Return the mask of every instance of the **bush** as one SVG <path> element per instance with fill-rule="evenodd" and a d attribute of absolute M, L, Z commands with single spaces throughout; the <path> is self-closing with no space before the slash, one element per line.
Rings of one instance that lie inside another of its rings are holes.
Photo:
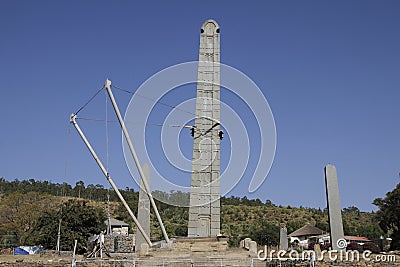
<path fill-rule="evenodd" d="M 245 239 L 241 236 L 237 235 L 231 235 L 233 236 L 229 236 L 228 243 L 229 247 L 239 247 L 240 241 L 240 240 Z"/>
<path fill-rule="evenodd" d="M 327 242 L 328 243 L 321 244 L 321 250 L 329 250 L 329 249 L 331 246 L 331 244 Z"/>
<path fill-rule="evenodd" d="M 366 243 L 362 246 L 363 248 L 363 250 L 368 250 L 372 252 L 373 253 L 379 253 L 381 252 L 380 248 L 374 243 L 372 242 L 368 242 Z"/>
<path fill-rule="evenodd" d="M 349 250 L 356 250 L 360 252 L 363 252 L 363 247 L 357 243 L 353 243 L 355 242 L 351 243 L 348 244 L 346 249 Z"/>
<path fill-rule="evenodd" d="M 188 232 L 187 226 L 185 225 L 178 225 L 175 230 L 175 235 L 178 236 L 187 236 Z"/>
<path fill-rule="evenodd" d="M 277 226 L 265 220 L 258 220 L 253 222 L 250 226 L 250 238 L 255 241 L 260 245 L 274 245 L 279 244 L 279 234 L 280 228 Z"/>

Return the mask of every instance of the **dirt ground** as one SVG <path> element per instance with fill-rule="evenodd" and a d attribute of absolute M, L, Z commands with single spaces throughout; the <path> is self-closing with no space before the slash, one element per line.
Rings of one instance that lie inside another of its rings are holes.
<path fill-rule="evenodd" d="M 29 266 L 71 266 L 72 257 L 68 256 L 46 255 L 0 255 L 0 265 L 1 267 L 5 266 L 9 267 L 16 266 L 22 266 L 20 267 Z M 82 256 L 77 256 L 77 259 L 82 259 Z"/>

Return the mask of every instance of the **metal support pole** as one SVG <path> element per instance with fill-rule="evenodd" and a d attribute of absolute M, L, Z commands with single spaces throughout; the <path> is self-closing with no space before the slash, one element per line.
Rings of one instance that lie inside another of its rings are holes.
<path fill-rule="evenodd" d="M 146 179 L 144 179 L 145 176 L 132 143 L 127 130 L 124 122 L 118 107 L 112 92 L 111 89 L 111 81 L 107 79 L 104 86 L 109 96 L 116 114 L 125 138 L 127 142 L 129 148 L 134 160 L 136 166 L 138 170 L 144 185 L 146 193 L 149 197 L 152 206 L 155 214 L 160 225 L 165 240 L 168 244 L 170 242 L 163 223 L 151 193 L 150 188 L 148 184 Z"/>
<path fill-rule="evenodd" d="M 76 267 L 76 252 L 77 244 L 77 240 L 75 240 L 74 244 L 73 255 L 72 260 L 71 267 Z"/>
<path fill-rule="evenodd" d="M 128 205 L 115 184 L 111 178 L 109 174 L 100 160 L 92 147 L 82 131 L 76 121 L 76 114 L 71 114 L 70 119 L 70 123 L 72 123 L 82 139 L 92 155 L 98 165 L 108 181 L 113 188 L 119 198 L 122 202 L 129 214 L 132 218 L 134 222 L 137 226 L 139 230 L 142 234 L 144 238 L 149 245 L 150 246 L 152 246 L 152 243 L 150 239 L 147 235 L 143 228 L 141 226 L 137 219 Z"/>
<path fill-rule="evenodd" d="M 112 231 L 111 228 L 111 224 L 110 209 L 110 201 L 109 197 L 110 199 L 109 193 L 107 193 L 107 200 L 108 210 L 107 217 L 108 215 L 107 228 L 107 235 L 110 235 Z"/>
<path fill-rule="evenodd" d="M 56 250 L 59 255 L 60 253 L 60 249 L 61 251 L 60 246 L 60 241 L 61 233 L 60 235 L 61 225 L 62 219 L 59 219 L 59 225 L 58 229 L 57 242 Z"/>

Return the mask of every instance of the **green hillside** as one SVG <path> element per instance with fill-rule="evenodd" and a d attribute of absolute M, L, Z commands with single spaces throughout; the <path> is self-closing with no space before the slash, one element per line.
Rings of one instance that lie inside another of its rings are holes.
<path fill-rule="evenodd" d="M 16 180 L 9 182 L 1 177 L 0 182 L 0 233 L 3 246 L 12 245 L 27 245 L 42 239 L 35 237 L 46 229 L 45 222 L 38 219 L 47 216 L 52 229 L 57 232 L 58 218 L 62 213 L 61 209 L 69 199 L 71 205 L 76 204 L 79 209 L 90 209 L 91 214 L 100 214 L 95 218 L 105 218 L 107 213 L 107 195 L 109 196 L 111 216 L 131 224 L 131 232 L 136 231 L 133 222 L 113 191 L 105 188 L 101 185 L 91 185 L 85 186 L 82 181 L 77 182 L 74 187 L 65 183 L 61 184 L 54 184 L 46 181 L 42 182 L 31 179 L 27 181 L 20 181 Z M 251 237 L 262 245 L 263 243 L 274 244 L 278 242 L 280 226 L 286 226 L 289 233 L 307 224 L 316 226 L 323 230 L 328 231 L 328 218 L 326 210 L 298 207 L 285 207 L 275 205 L 268 200 L 264 203 L 258 199 L 232 197 L 221 197 L 221 233 L 231 237 L 230 242 L 232 246 L 238 245 L 239 240 L 245 237 Z M 361 212 L 355 207 L 349 207 L 342 210 L 345 235 L 356 235 L 365 236 L 373 240 L 378 239 L 382 232 L 373 213 Z M 188 208 L 168 205 L 160 201 L 156 201 L 159 210 L 169 236 L 187 236 Z M 173 203 L 187 203 L 189 195 L 181 192 L 172 192 L 168 193 L 156 191 L 152 195 L 168 200 Z M 128 187 L 120 191 L 135 214 L 137 213 L 138 193 Z M 154 241 L 162 239 L 162 234 L 154 215 L 152 214 L 151 237 Z M 42 224 L 40 232 L 38 228 L 38 220 Z M 47 234 L 57 236 L 56 232 Z M 13 214 L 12 218 L 8 215 L 11 211 Z M 49 240 L 47 246 L 52 246 Z"/>

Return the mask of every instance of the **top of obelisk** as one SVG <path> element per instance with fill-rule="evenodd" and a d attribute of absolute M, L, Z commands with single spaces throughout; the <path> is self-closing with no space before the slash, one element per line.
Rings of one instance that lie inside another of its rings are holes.
<path fill-rule="evenodd" d="M 201 28 L 201 33 L 203 34 L 210 35 L 219 34 L 220 30 L 220 28 L 218 24 L 215 20 L 211 19 L 209 19 L 204 22 Z"/>

